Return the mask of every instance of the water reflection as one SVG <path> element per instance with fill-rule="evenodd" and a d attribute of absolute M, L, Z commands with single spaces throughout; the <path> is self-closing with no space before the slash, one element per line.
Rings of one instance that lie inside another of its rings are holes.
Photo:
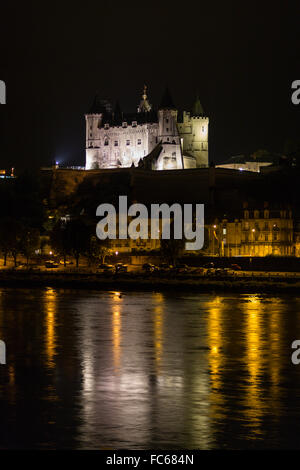
<path fill-rule="evenodd" d="M 210 417 L 214 420 L 224 418 L 224 395 L 222 392 L 223 381 L 222 380 L 222 376 L 224 364 L 224 351 L 223 346 L 224 330 L 224 326 L 222 318 L 223 307 L 221 298 L 217 296 L 216 298 L 209 302 L 207 306 L 208 310 L 207 330 L 208 332 L 208 346 L 209 348 L 208 359 L 210 378 L 209 400 L 210 406 Z"/>
<path fill-rule="evenodd" d="M 262 414 L 262 371 L 264 358 L 263 353 L 265 345 L 264 328 L 265 324 L 263 321 L 264 316 L 263 313 L 264 306 L 258 296 L 250 296 L 244 304 L 244 308 L 246 316 L 244 325 L 245 329 L 246 351 L 246 366 L 248 373 L 246 381 L 246 387 L 244 400 L 245 414 L 246 418 L 251 429 L 251 434 L 259 434 Z"/>
<path fill-rule="evenodd" d="M 122 305 L 121 307 L 122 300 L 120 292 L 114 292 L 114 301 L 112 304 L 112 340 L 113 348 L 114 368 L 115 372 L 119 375 L 120 367 L 120 358 L 121 350 L 120 346 L 121 338 L 121 311 Z"/>
<path fill-rule="evenodd" d="M 54 288 L 47 288 L 44 295 L 45 299 L 45 309 L 46 313 L 45 318 L 45 330 L 46 364 L 49 369 L 54 368 L 55 364 L 54 357 L 56 353 L 56 320 L 57 310 L 56 312 L 57 294 Z"/>
<path fill-rule="evenodd" d="M 155 304 L 154 311 L 154 343 L 155 353 L 156 375 L 159 376 L 160 374 L 160 370 L 162 354 L 162 350 L 163 346 L 162 347 L 163 333 L 163 296 L 160 292 L 154 295 Z"/>
<path fill-rule="evenodd" d="M 114 448 L 199 448 L 203 449 L 281 447 L 298 446 L 297 437 L 300 431 L 300 411 L 297 400 L 300 395 L 300 373 L 295 366 L 291 366 L 289 351 L 291 340 L 300 336 L 299 305 L 298 299 L 275 298 L 259 295 L 208 295 L 163 293 L 78 292 L 48 288 L 33 293 L 22 290 L 0 290 L 0 331 L 8 343 L 10 352 L 9 363 L 0 379 L 0 400 L 4 405 L 1 420 L 6 431 L 1 434 L 0 447 L 17 447 L 25 440 L 28 447 L 45 448 L 53 447 L 93 449 Z M 29 419 L 28 413 L 36 417 L 33 421 Z"/>

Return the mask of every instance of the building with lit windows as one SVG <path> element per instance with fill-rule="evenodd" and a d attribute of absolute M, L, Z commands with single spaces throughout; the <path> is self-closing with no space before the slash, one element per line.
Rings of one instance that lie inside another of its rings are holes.
<path fill-rule="evenodd" d="M 228 219 L 216 220 L 208 226 L 209 240 L 208 252 L 214 256 L 238 256 L 261 257 L 270 255 L 277 256 L 292 256 L 295 254 L 294 243 L 294 234 L 292 212 L 290 209 L 272 209 L 265 207 L 262 209 L 254 209 L 244 208 L 243 214 L 242 218 L 236 219 L 229 221 Z"/>

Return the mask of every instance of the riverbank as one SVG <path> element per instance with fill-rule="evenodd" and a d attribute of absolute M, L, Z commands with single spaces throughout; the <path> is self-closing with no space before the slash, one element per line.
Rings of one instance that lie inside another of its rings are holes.
<path fill-rule="evenodd" d="M 54 287 L 80 289 L 144 291 L 169 290 L 179 290 L 203 292 L 216 291 L 226 291 L 252 293 L 272 293 L 277 292 L 300 293 L 300 278 L 283 276 L 269 277 L 246 277 L 230 276 L 221 278 L 200 276 L 194 277 L 183 276 L 171 277 L 167 275 L 163 276 L 144 276 L 132 274 L 123 274 L 107 276 L 98 274 L 83 273 L 41 272 L 7 271 L 0 273 L 0 287 L 23 287 L 27 288 L 42 287 Z"/>

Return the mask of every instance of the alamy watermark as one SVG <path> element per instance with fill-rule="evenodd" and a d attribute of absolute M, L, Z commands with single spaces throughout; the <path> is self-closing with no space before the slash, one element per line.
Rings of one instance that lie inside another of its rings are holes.
<path fill-rule="evenodd" d="M 97 224 L 96 231 L 97 237 L 102 240 L 108 239 L 125 239 L 129 238 L 134 239 L 165 239 L 185 240 L 185 250 L 201 250 L 204 244 L 204 204 L 196 204 L 195 211 L 193 209 L 193 204 L 183 204 L 183 208 L 179 203 L 175 203 L 170 206 L 166 203 L 160 204 L 151 204 L 150 215 L 145 205 L 141 203 L 134 203 L 128 207 L 127 202 L 127 196 L 119 196 L 119 206 L 117 212 L 113 204 L 105 203 L 99 205 L 96 211 L 96 215 L 104 218 Z M 135 218 L 128 223 L 128 219 Z"/>
<path fill-rule="evenodd" d="M 6 363 L 6 346 L 4 341 L 0 340 L 0 365 L 5 365 Z"/>
<path fill-rule="evenodd" d="M 300 101 L 300 80 L 294 80 L 291 86 L 292 90 L 294 90 L 291 96 L 292 103 L 295 105 L 299 105 Z"/>
<path fill-rule="evenodd" d="M 300 363 L 300 340 L 294 340 L 291 346 L 292 349 L 294 349 L 296 350 L 292 353 L 291 360 L 294 365 L 299 365 Z"/>
<path fill-rule="evenodd" d="M 6 85 L 4 81 L 0 80 L 0 104 L 6 104 Z"/>

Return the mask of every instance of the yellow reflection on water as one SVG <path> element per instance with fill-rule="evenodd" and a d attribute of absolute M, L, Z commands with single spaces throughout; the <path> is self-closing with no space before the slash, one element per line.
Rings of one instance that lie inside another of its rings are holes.
<path fill-rule="evenodd" d="M 282 363 L 281 336 L 284 330 L 281 323 L 282 302 L 276 299 L 276 303 L 274 302 L 270 303 L 267 312 L 269 316 L 269 322 L 268 326 L 269 334 L 269 356 L 270 358 L 268 362 L 271 386 L 270 391 L 270 401 L 272 405 L 272 411 L 273 417 L 278 417 L 280 414 L 280 386 Z"/>
<path fill-rule="evenodd" d="M 217 417 L 221 412 L 221 407 L 224 401 L 222 390 L 222 354 L 222 313 L 223 305 L 220 297 L 217 297 L 208 303 L 208 322 L 207 327 L 209 352 L 208 357 L 210 376 L 210 396 L 209 400 L 211 405 L 210 412 L 211 416 Z"/>
<path fill-rule="evenodd" d="M 121 313 L 120 306 L 118 305 L 113 305 L 112 310 L 112 329 L 113 351 L 113 356 L 114 368 L 116 372 L 119 372 L 120 366 L 120 362 L 121 348 L 120 344 L 121 340 Z"/>
<path fill-rule="evenodd" d="M 246 365 L 248 374 L 247 378 L 244 402 L 245 407 L 244 414 L 251 424 L 254 434 L 259 434 L 260 430 L 261 420 L 263 412 L 262 391 L 262 378 L 261 376 L 264 365 L 263 349 L 264 347 L 263 315 L 264 305 L 259 297 L 252 295 L 245 299 L 244 307 L 246 315 L 245 327 Z"/>
<path fill-rule="evenodd" d="M 164 299 L 163 294 L 157 292 L 154 296 L 155 303 L 154 312 L 154 338 L 155 360 L 156 372 L 157 376 L 160 373 L 163 348 L 163 317 Z"/>
<path fill-rule="evenodd" d="M 55 362 L 54 357 L 56 353 L 56 346 L 57 348 L 56 339 L 56 326 L 57 304 L 57 295 L 56 291 L 52 288 L 47 288 L 45 292 L 45 308 L 46 312 L 45 321 L 45 336 L 46 358 L 47 367 L 52 368 L 55 366 Z"/>

